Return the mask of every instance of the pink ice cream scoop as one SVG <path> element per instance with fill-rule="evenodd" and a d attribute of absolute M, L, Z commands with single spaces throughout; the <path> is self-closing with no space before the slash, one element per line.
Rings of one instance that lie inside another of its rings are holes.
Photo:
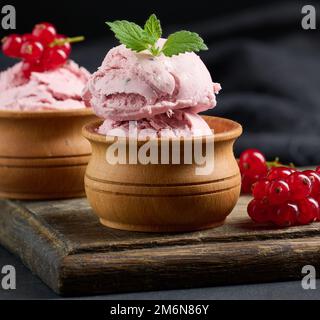
<path fill-rule="evenodd" d="M 220 84 L 213 83 L 209 72 L 199 57 L 194 53 L 186 53 L 168 57 L 163 54 L 155 57 L 145 52 L 137 53 L 127 49 L 123 44 L 110 50 L 106 56 L 100 68 L 90 78 L 83 92 L 83 98 L 87 106 L 92 106 L 96 114 L 105 120 L 98 130 L 100 134 L 112 136 L 136 136 L 143 139 L 147 137 L 185 137 L 211 135 L 212 131 L 207 124 L 197 113 L 215 107 L 216 103 L 215 95 L 221 90 Z M 166 39 L 160 39 L 157 45 L 162 46 Z"/>
<path fill-rule="evenodd" d="M 162 55 L 155 57 L 146 53 L 137 53 L 127 49 L 123 44 L 110 50 L 106 56 L 100 68 L 90 78 L 85 88 L 83 97 L 87 105 L 92 106 L 96 114 L 101 117 L 119 121 L 128 120 L 137 120 L 165 113 L 169 110 L 174 111 L 180 109 L 189 108 L 191 112 L 197 113 L 212 108 L 216 105 L 215 95 L 221 88 L 219 84 L 213 83 L 209 72 L 199 56 L 194 53 L 186 53 L 169 57 Z M 165 40 L 161 38 L 157 44 L 161 46 Z"/>
<path fill-rule="evenodd" d="M 72 61 L 68 61 L 63 67 L 52 71 L 38 73 L 33 71 L 29 79 L 24 78 L 22 71 L 22 63 L 18 63 L 12 67 L 0 73 L 0 110 L 11 110 L 30 111 L 51 109 L 58 110 L 62 110 L 82 108 L 86 107 L 82 100 L 81 94 L 86 83 L 90 76 L 89 72 Z"/>
<path fill-rule="evenodd" d="M 107 118 L 97 131 L 101 134 L 110 136 L 135 137 L 139 139 L 152 138 L 159 138 L 164 137 L 169 138 L 190 137 L 211 135 L 213 133 L 204 120 L 198 114 L 188 111 L 177 110 L 174 114 L 171 115 L 166 113 L 153 116 L 152 118 L 146 118 L 134 121 L 120 121 L 108 119 Z"/>

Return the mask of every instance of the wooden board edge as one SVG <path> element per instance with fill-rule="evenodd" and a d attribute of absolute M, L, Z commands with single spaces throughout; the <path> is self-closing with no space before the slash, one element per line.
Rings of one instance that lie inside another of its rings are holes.
<path fill-rule="evenodd" d="M 301 269 L 305 264 L 310 264 L 320 269 L 320 237 L 289 240 L 278 240 L 254 241 L 238 243 L 227 243 L 203 244 L 179 247 L 178 246 L 131 250 L 124 252 L 102 252 L 94 254 L 78 254 L 66 256 L 63 260 L 60 277 L 61 284 L 59 294 L 64 296 L 92 294 L 102 294 L 126 292 L 204 287 L 222 285 L 280 281 L 302 279 Z"/>

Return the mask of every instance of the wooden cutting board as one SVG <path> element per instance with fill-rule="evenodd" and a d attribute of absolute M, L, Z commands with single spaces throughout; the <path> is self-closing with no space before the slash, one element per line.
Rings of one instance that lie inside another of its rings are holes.
<path fill-rule="evenodd" d="M 114 230 L 101 226 L 85 199 L 27 202 L 0 200 L 0 243 L 20 257 L 24 264 L 28 267 L 56 292 L 63 295 L 74 295 L 121 292 L 176 288 L 181 288 L 294 279 L 301 279 L 301 269 L 304 264 L 311 264 L 320 269 L 320 223 L 315 223 L 307 226 L 284 229 L 277 229 L 253 224 L 246 214 L 247 197 L 242 197 L 224 226 L 214 229 L 196 232 L 172 234 L 157 234 L 137 233 Z"/>

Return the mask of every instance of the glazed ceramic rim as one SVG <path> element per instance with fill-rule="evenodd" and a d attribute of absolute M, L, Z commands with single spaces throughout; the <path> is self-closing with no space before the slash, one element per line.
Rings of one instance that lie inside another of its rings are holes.
<path fill-rule="evenodd" d="M 242 126 L 238 123 L 232 120 L 226 118 L 210 116 L 203 115 L 205 116 L 201 116 L 206 120 L 207 119 L 213 121 L 214 119 L 218 119 L 226 123 L 230 126 L 231 130 L 222 131 L 224 132 L 215 133 L 213 137 L 215 142 L 219 141 L 223 141 L 232 140 L 239 137 L 242 132 Z M 82 131 L 83 136 L 89 140 L 93 140 L 94 141 L 107 143 L 108 142 L 113 142 L 116 137 L 120 140 L 129 140 L 133 138 L 124 137 L 106 136 L 93 131 L 98 128 L 104 121 L 100 120 L 98 121 L 92 121 L 87 124 L 83 126 Z M 212 136 L 199 136 L 200 137 L 176 138 L 169 138 L 169 140 L 201 140 L 205 137 L 208 139 L 212 139 Z M 144 139 L 139 139 L 138 141 L 144 142 L 148 140 L 158 140 L 162 138 L 146 138 Z"/>
<path fill-rule="evenodd" d="M 56 110 L 49 110 L 29 111 L 7 110 L 0 110 L 0 118 L 42 118 L 61 117 L 82 116 L 93 115 L 94 113 L 92 109 L 93 108 L 76 108 L 78 109 Z"/>

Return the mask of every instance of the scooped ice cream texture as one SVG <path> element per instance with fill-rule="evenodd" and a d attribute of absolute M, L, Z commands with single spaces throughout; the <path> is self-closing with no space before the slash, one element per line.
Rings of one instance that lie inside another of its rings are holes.
<path fill-rule="evenodd" d="M 83 108 L 86 107 L 82 100 L 81 93 L 86 83 L 90 76 L 89 72 L 84 68 L 80 67 L 74 62 L 70 60 L 64 66 L 53 71 L 43 72 L 32 72 L 30 79 L 26 79 L 23 75 L 22 68 L 22 62 L 16 64 L 12 67 L 0 73 L 0 109 L 5 110 L 34 111 L 39 110 L 63 110 Z"/>
<path fill-rule="evenodd" d="M 111 136 L 121 136 L 125 137 L 128 136 L 132 137 L 136 136 L 140 139 L 151 138 L 162 138 L 160 137 L 173 138 L 199 136 L 211 135 L 212 134 L 211 130 L 202 118 L 197 114 L 187 111 L 177 110 L 171 117 L 166 114 L 158 114 L 151 118 L 146 118 L 134 121 L 115 121 L 107 118 L 99 129 L 99 133 Z"/>
<path fill-rule="evenodd" d="M 165 136 L 191 136 L 212 134 L 207 124 L 197 113 L 215 107 L 216 103 L 215 95 L 221 88 L 219 83 L 213 83 L 209 72 L 197 54 L 193 53 L 186 53 L 169 57 L 162 55 L 155 57 L 143 52 L 137 53 L 127 49 L 123 44 L 110 50 L 106 56 L 100 68 L 90 78 L 85 88 L 83 96 L 85 103 L 93 108 L 96 114 L 106 120 L 103 125 L 99 128 L 98 132 L 107 135 L 118 135 L 129 134 L 129 126 L 128 121 L 136 120 L 138 130 L 147 128 L 155 130 L 158 137 Z M 159 39 L 159 45 L 163 44 L 164 39 Z M 122 133 L 118 129 L 125 129 Z"/>

